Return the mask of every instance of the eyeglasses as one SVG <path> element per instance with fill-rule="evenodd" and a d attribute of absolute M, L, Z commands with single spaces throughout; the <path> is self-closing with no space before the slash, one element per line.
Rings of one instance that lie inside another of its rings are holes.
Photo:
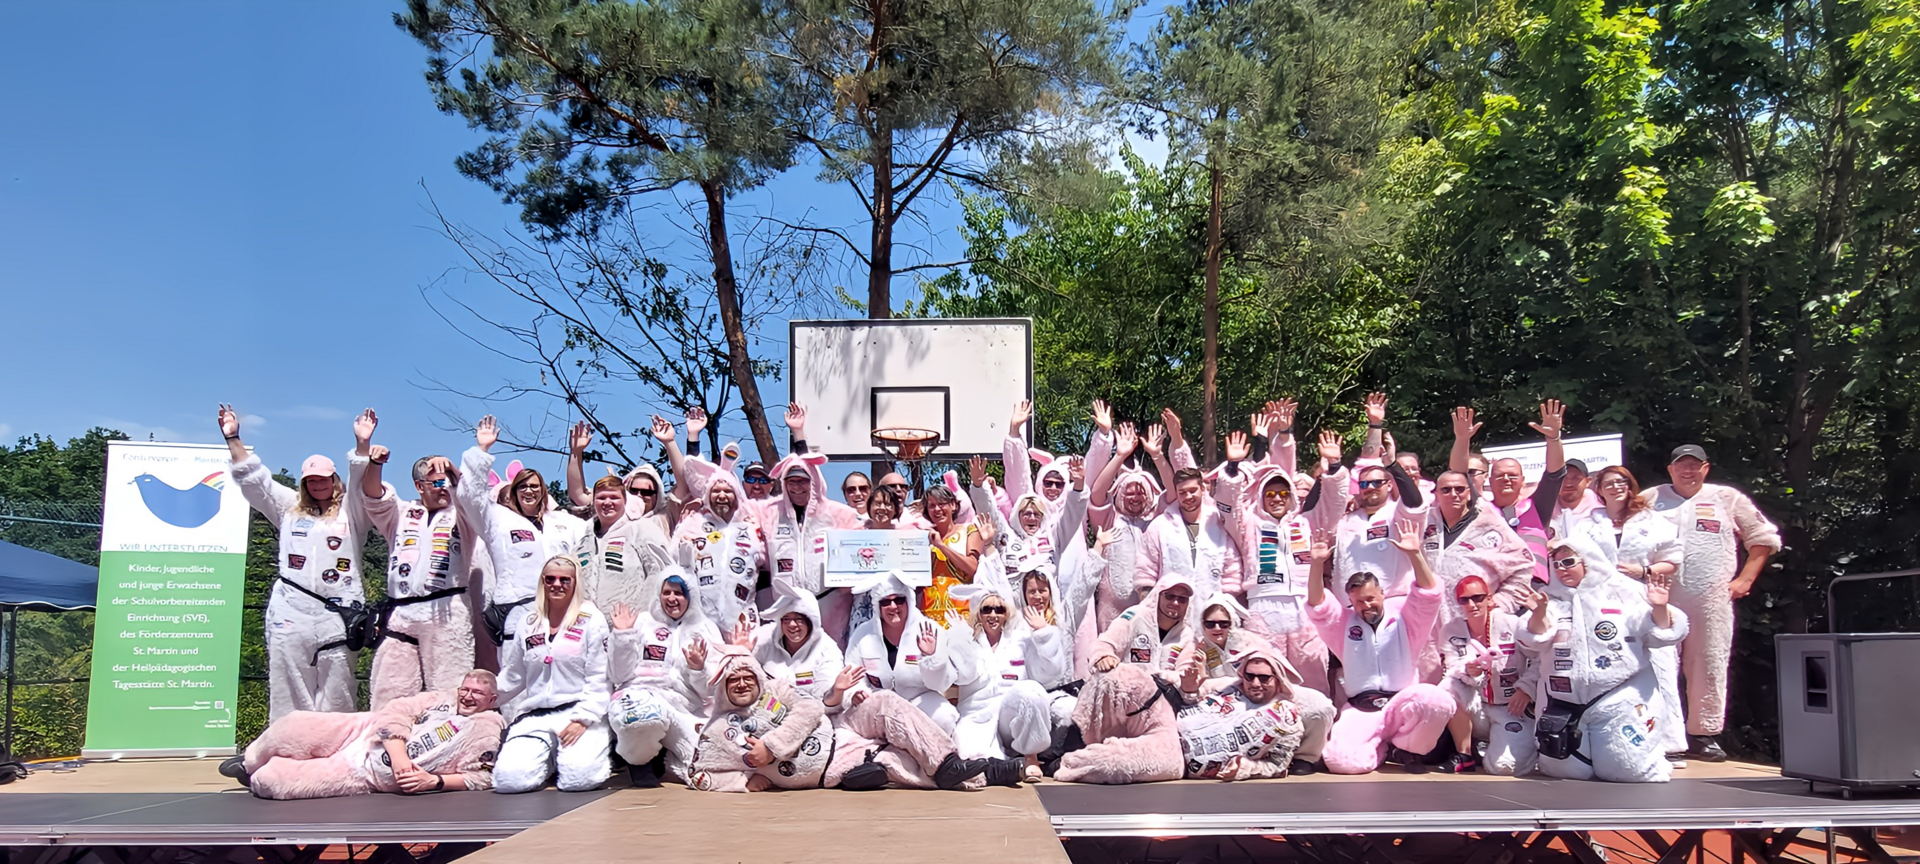
<path fill-rule="evenodd" d="M 545 584 L 553 586 L 571 586 L 575 581 L 573 577 L 565 576 L 547 576 L 543 578 Z"/>
<path fill-rule="evenodd" d="M 881 608 L 898 605 L 903 606 L 907 604 L 907 598 L 901 595 L 895 595 L 880 599 L 878 604 Z"/>
<path fill-rule="evenodd" d="M 1483 476 L 1488 473 L 1487 469 L 1481 468 L 1470 468 L 1467 473 L 1472 476 Z"/>
<path fill-rule="evenodd" d="M 1607 478 L 1600 480 L 1598 485 L 1602 488 L 1630 488 L 1629 482 L 1624 478 L 1614 475 L 1607 476 Z"/>
<path fill-rule="evenodd" d="M 457 694 L 461 696 L 471 697 L 477 700 L 483 700 L 494 695 L 492 691 L 480 688 L 466 687 L 461 687 L 457 689 Z"/>
<path fill-rule="evenodd" d="M 1519 473 L 1508 472 L 1504 472 L 1494 476 L 1494 480 L 1517 481 L 1524 479 L 1524 475 Z"/>
<path fill-rule="evenodd" d="M 888 484 L 883 484 L 881 488 L 889 489 L 903 493 L 909 490 L 909 484 L 905 483 L 892 483 Z"/>
<path fill-rule="evenodd" d="M 1203 622 L 1205 629 L 1225 629 L 1231 627 L 1231 622 L 1227 620 L 1208 620 Z"/>
<path fill-rule="evenodd" d="M 1473 595 L 1469 595 L 1456 598 L 1458 603 L 1465 605 L 1475 604 L 1484 602 L 1488 599 L 1488 595 L 1484 594 L 1477 594 Z"/>
<path fill-rule="evenodd" d="M 981 608 L 981 614 L 997 614 L 1004 615 L 1007 609 L 1003 606 L 994 605 L 996 606 L 986 606 Z"/>
<path fill-rule="evenodd" d="M 1373 489 L 1384 485 L 1387 481 L 1383 479 L 1367 479 L 1358 481 L 1359 488 L 1364 489 Z"/>
<path fill-rule="evenodd" d="M 1277 680 L 1275 675 L 1254 673 L 1243 673 L 1242 678 L 1251 683 L 1260 684 L 1264 685 L 1273 683 Z"/>
<path fill-rule="evenodd" d="M 842 487 L 843 494 L 866 493 L 871 491 L 871 487 L 865 484 L 854 486 L 853 485 Z"/>
<path fill-rule="evenodd" d="M 768 477 L 749 477 L 744 478 L 744 483 L 750 485 L 768 485 L 773 481 Z"/>
<path fill-rule="evenodd" d="M 1462 485 L 1452 485 L 1448 486 L 1437 487 L 1435 491 L 1441 494 L 1466 494 L 1470 491 L 1469 487 Z"/>
<path fill-rule="evenodd" d="M 1552 562 L 1556 568 L 1563 570 L 1571 569 L 1581 563 L 1581 559 L 1577 557 L 1568 557 L 1555 560 Z"/>

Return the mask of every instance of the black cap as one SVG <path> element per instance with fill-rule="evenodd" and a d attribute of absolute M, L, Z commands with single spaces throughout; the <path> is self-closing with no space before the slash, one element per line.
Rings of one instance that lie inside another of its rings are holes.
<path fill-rule="evenodd" d="M 1672 452 L 1670 459 L 1670 464 L 1686 457 L 1692 457 L 1704 462 L 1709 461 L 1706 452 L 1701 446 L 1689 444 L 1675 448 Z"/>
<path fill-rule="evenodd" d="M 768 470 L 765 466 L 758 462 L 751 462 L 743 470 L 743 475 L 751 474 L 757 472 L 763 475 L 768 475 Z"/>
<path fill-rule="evenodd" d="M 1567 459 L 1564 464 L 1565 469 L 1572 471 L 1576 470 L 1584 476 L 1592 474 L 1583 460 L 1575 458 L 1576 459 Z"/>

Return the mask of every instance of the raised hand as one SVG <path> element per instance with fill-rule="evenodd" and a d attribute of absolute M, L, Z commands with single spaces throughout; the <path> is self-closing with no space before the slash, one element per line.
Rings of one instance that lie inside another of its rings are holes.
<path fill-rule="evenodd" d="M 784 420 L 794 438 L 804 440 L 807 418 L 807 409 L 802 403 L 792 402 L 787 409 Z"/>
<path fill-rule="evenodd" d="M 656 440 L 660 441 L 663 445 L 675 443 L 677 439 L 677 434 L 672 424 L 658 415 L 654 415 L 651 420 L 651 433 Z"/>
<path fill-rule="evenodd" d="M 1475 422 L 1476 413 L 1471 407 L 1461 406 L 1455 408 L 1452 413 L 1452 426 L 1454 437 L 1458 439 L 1470 439 L 1479 432 L 1483 424 Z"/>
<path fill-rule="evenodd" d="M 1166 430 L 1160 423 L 1149 426 L 1144 440 L 1143 445 L 1149 455 L 1156 459 L 1160 458 L 1163 452 L 1166 438 Z"/>
<path fill-rule="evenodd" d="M 1317 530 L 1312 533 L 1310 543 L 1310 555 L 1312 560 L 1319 563 L 1324 563 L 1331 560 L 1336 538 L 1334 532 L 1327 530 Z"/>
<path fill-rule="evenodd" d="M 695 671 L 703 671 L 708 651 L 707 645 L 704 639 L 696 636 L 683 650 L 684 655 L 689 668 Z"/>
<path fill-rule="evenodd" d="M 979 455 L 974 455 L 969 461 L 969 478 L 972 486 L 983 488 L 988 477 L 985 459 Z"/>
<path fill-rule="evenodd" d="M 1015 404 L 1009 419 L 1008 436 L 1018 435 L 1020 429 L 1032 418 L 1032 404 L 1030 400 L 1021 400 Z"/>
<path fill-rule="evenodd" d="M 732 627 L 726 638 L 726 644 L 752 649 L 754 628 L 747 620 L 745 613 L 742 613 Z"/>
<path fill-rule="evenodd" d="M 1332 463 L 1339 463 L 1343 455 L 1343 438 L 1338 434 L 1330 430 L 1323 430 L 1319 436 L 1319 454 L 1322 459 Z"/>
<path fill-rule="evenodd" d="M 1528 423 L 1533 429 L 1549 439 L 1559 439 L 1564 424 L 1565 408 L 1564 404 L 1555 399 L 1548 399 L 1540 404 L 1540 423 Z"/>
<path fill-rule="evenodd" d="M 427 474 L 438 472 L 446 474 L 448 478 L 457 482 L 459 477 L 459 470 L 447 456 L 434 456 L 428 461 L 426 469 Z"/>
<path fill-rule="evenodd" d="M 1246 461 L 1251 452 L 1248 434 L 1236 430 L 1228 434 L 1226 438 L 1226 455 L 1228 460 L 1232 462 Z"/>
<path fill-rule="evenodd" d="M 929 621 L 922 623 L 916 643 L 923 658 L 935 652 L 937 646 L 937 642 L 935 629 L 936 625 Z"/>
<path fill-rule="evenodd" d="M 218 408 L 217 421 L 223 437 L 230 439 L 238 437 L 240 429 L 240 422 L 237 414 L 230 404 L 221 403 Z"/>
<path fill-rule="evenodd" d="M 488 451 L 499 439 L 499 425 L 497 419 L 492 415 L 486 415 L 480 419 L 476 425 L 475 434 L 476 445 L 483 451 Z"/>
<path fill-rule="evenodd" d="M 1139 436 L 1134 426 L 1130 421 L 1120 425 L 1115 438 L 1115 458 L 1124 459 L 1130 456 L 1139 445 Z"/>
<path fill-rule="evenodd" d="M 1068 458 L 1068 471 L 1070 484 L 1076 490 L 1084 488 L 1085 478 L 1085 460 L 1083 456 L 1073 455 Z"/>
<path fill-rule="evenodd" d="M 855 665 L 848 665 L 843 667 L 831 687 L 834 692 L 843 693 L 856 687 L 864 678 L 865 672 L 863 667 Z"/>
<path fill-rule="evenodd" d="M 1647 593 L 1647 599 L 1649 604 L 1656 607 L 1666 605 L 1669 601 L 1672 582 L 1672 575 L 1658 572 L 1649 572 L 1646 579 Z"/>
<path fill-rule="evenodd" d="M 1298 403 L 1291 399 L 1284 398 L 1266 403 L 1265 409 L 1268 414 L 1272 416 L 1274 425 L 1272 435 L 1287 434 L 1294 424 Z"/>
<path fill-rule="evenodd" d="M 1111 408 L 1105 400 L 1095 398 L 1092 403 L 1092 416 L 1099 429 L 1108 432 L 1112 432 L 1114 426 Z"/>
<path fill-rule="evenodd" d="M 359 449 L 363 450 L 371 440 L 378 424 L 377 416 L 373 408 L 366 408 L 354 419 L 353 426 L 354 436 Z"/>
<path fill-rule="evenodd" d="M 388 461 L 390 457 L 390 449 L 382 445 L 371 445 L 368 452 L 369 461 L 377 465 L 385 465 Z"/>
<path fill-rule="evenodd" d="M 1419 523 L 1411 519 L 1400 519 L 1395 522 L 1395 530 L 1389 541 L 1406 554 L 1413 555 L 1418 551 L 1421 542 L 1420 529 Z"/>
<path fill-rule="evenodd" d="M 1025 605 L 1023 609 L 1024 617 L 1030 629 L 1037 631 L 1049 625 L 1043 611 L 1031 605 Z"/>
<path fill-rule="evenodd" d="M 581 455 L 591 443 L 593 437 L 591 428 L 586 421 L 582 420 L 577 422 L 570 428 L 569 439 L 570 454 Z"/>
<path fill-rule="evenodd" d="M 1201 659 L 1204 655 L 1197 645 L 1189 645 L 1189 649 L 1180 662 L 1180 689 L 1187 693 L 1197 693 L 1205 677 L 1205 664 Z"/>
<path fill-rule="evenodd" d="M 685 419 L 687 433 L 690 438 L 696 438 L 708 427 L 708 414 L 703 408 L 695 407 L 687 412 Z"/>
<path fill-rule="evenodd" d="M 1163 408 L 1161 412 L 1161 418 L 1168 440 L 1177 447 L 1180 442 L 1184 441 L 1182 421 L 1178 414 L 1170 408 Z"/>
<path fill-rule="evenodd" d="M 1379 391 L 1367 395 L 1364 402 L 1366 416 L 1369 424 L 1377 426 L 1385 423 L 1386 411 L 1388 400 L 1387 395 Z"/>
<path fill-rule="evenodd" d="M 626 631 L 633 629 L 638 617 L 635 609 L 624 602 L 619 602 L 614 605 L 609 620 L 614 630 Z"/>
<path fill-rule="evenodd" d="M 1249 428 L 1251 435 L 1265 437 L 1269 436 L 1270 428 L 1272 421 L 1272 414 L 1265 412 L 1257 412 L 1249 416 Z"/>

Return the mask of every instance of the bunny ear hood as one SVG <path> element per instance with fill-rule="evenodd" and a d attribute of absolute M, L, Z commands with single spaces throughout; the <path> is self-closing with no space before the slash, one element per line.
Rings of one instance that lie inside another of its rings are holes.
<path fill-rule="evenodd" d="M 1123 505 L 1126 491 L 1133 486 L 1138 486 L 1145 495 L 1147 502 L 1146 510 L 1134 518 L 1152 518 L 1158 514 L 1162 496 L 1162 491 L 1157 482 L 1150 473 L 1136 468 L 1126 468 L 1115 481 L 1110 504 L 1117 512 L 1125 513 Z"/>
<path fill-rule="evenodd" d="M 1268 518 L 1273 518 L 1266 511 L 1264 505 L 1264 497 L 1267 487 L 1274 484 L 1279 484 L 1285 487 L 1288 493 L 1288 516 L 1297 515 L 1300 511 L 1302 505 L 1301 496 L 1296 493 L 1293 476 L 1278 465 L 1261 465 L 1250 473 L 1250 483 L 1249 488 L 1253 490 L 1249 508 Z"/>
<path fill-rule="evenodd" d="M 891 596 L 899 595 L 908 597 L 911 602 L 914 597 L 913 589 L 907 585 L 903 574 L 898 569 L 874 574 L 851 587 L 852 593 L 869 595 L 875 601 Z"/>
<path fill-rule="evenodd" d="M 677 563 L 668 566 L 648 583 L 652 595 L 649 599 L 652 614 L 656 620 L 676 630 L 692 627 L 697 628 L 706 621 L 693 580 Z M 687 608 L 677 623 L 665 613 L 660 597 L 661 590 L 668 580 L 677 578 L 686 596 Z"/>
<path fill-rule="evenodd" d="M 799 589 L 786 579 L 774 580 L 773 588 L 778 596 L 763 616 L 764 620 L 772 621 L 777 624 L 783 616 L 789 613 L 799 613 L 808 619 L 813 628 L 813 635 L 809 640 L 809 644 L 820 635 L 821 621 L 821 614 L 817 598 L 811 593 Z"/>
<path fill-rule="evenodd" d="M 1304 684 L 1304 678 L 1291 664 L 1264 640 L 1256 640 L 1255 644 L 1245 650 L 1235 662 L 1235 671 L 1237 675 L 1252 660 L 1263 660 L 1270 664 L 1277 674 L 1284 678 L 1289 684 L 1288 691 Z"/>
<path fill-rule="evenodd" d="M 1540 588 L 1546 595 L 1559 599 L 1571 599 L 1575 593 L 1584 594 L 1603 590 L 1618 573 L 1617 563 L 1613 554 L 1587 536 L 1578 534 L 1549 544 L 1549 550 L 1565 547 L 1577 554 L 1586 565 L 1586 572 L 1578 588 L 1570 588 L 1558 577 L 1557 570 L 1550 563 L 1548 582 Z"/>
<path fill-rule="evenodd" d="M 1226 610 L 1236 630 L 1245 628 L 1250 617 L 1250 612 L 1229 594 L 1222 592 L 1215 594 L 1197 607 L 1203 612 L 1216 606 L 1220 606 Z"/>
<path fill-rule="evenodd" d="M 804 470 L 811 480 L 811 491 L 807 506 L 811 508 L 825 501 L 826 487 L 821 468 L 828 461 L 824 455 L 815 453 L 790 454 L 774 464 L 768 473 L 774 484 L 774 496 L 783 510 L 791 513 L 793 508 L 784 491 L 783 480 L 793 470 Z"/>

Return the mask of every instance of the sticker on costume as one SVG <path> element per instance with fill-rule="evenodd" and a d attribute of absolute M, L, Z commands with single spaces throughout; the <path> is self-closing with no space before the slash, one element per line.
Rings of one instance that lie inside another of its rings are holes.
<path fill-rule="evenodd" d="M 1570 677 L 1566 676 L 1551 676 L 1549 680 L 1549 687 L 1550 691 L 1560 693 L 1569 693 L 1572 691 Z"/>
<path fill-rule="evenodd" d="M 644 650 L 644 659 L 648 661 L 664 661 L 666 657 L 666 646 L 658 644 L 647 644 Z"/>
<path fill-rule="evenodd" d="M 1696 530 L 1700 532 L 1717 534 L 1721 534 L 1721 521 L 1713 519 L 1698 519 L 1696 522 Z"/>
<path fill-rule="evenodd" d="M 1365 539 L 1369 541 L 1379 540 L 1387 538 L 1389 533 L 1389 526 L 1382 524 L 1370 525 L 1366 532 Z"/>
<path fill-rule="evenodd" d="M 1618 626 L 1613 622 L 1604 620 L 1595 624 L 1593 631 L 1595 637 L 1604 642 L 1612 641 L 1618 634 Z"/>
<path fill-rule="evenodd" d="M 510 543 L 522 543 L 534 541 L 536 537 L 535 533 L 529 530 L 519 529 L 510 530 Z"/>

